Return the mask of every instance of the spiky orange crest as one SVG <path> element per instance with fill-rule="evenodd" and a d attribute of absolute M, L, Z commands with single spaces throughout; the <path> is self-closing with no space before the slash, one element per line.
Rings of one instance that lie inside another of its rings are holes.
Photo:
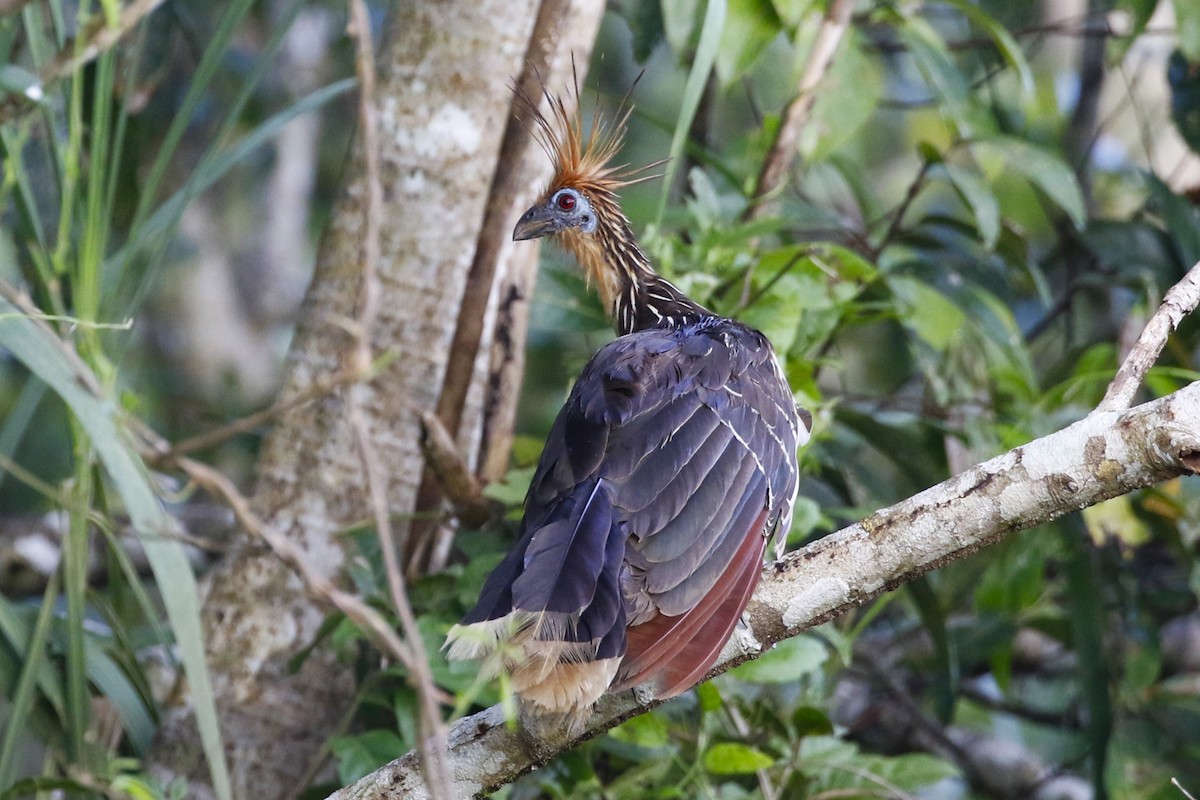
<path fill-rule="evenodd" d="M 517 94 L 527 118 L 532 124 L 530 131 L 555 165 L 555 172 L 548 189 L 549 194 L 563 187 L 575 188 L 595 196 L 612 196 L 621 187 L 654 177 L 640 174 L 656 164 L 633 168 L 609 163 L 621 148 L 632 108 L 626 96 L 616 114 L 608 119 L 596 107 L 585 139 L 581 112 L 582 98 L 576 79 L 573 96 L 574 112 L 567 108 L 571 95 L 555 95 L 543 87 L 542 93 L 549 108 L 549 115 L 543 113 L 534 99 L 517 88 Z"/>

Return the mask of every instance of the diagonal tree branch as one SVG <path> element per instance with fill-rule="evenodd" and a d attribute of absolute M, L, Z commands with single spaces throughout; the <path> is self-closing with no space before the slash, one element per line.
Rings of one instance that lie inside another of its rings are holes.
<path fill-rule="evenodd" d="M 1184 317 L 1193 312 L 1200 303 L 1200 262 L 1188 271 L 1184 278 L 1167 292 L 1158 310 L 1146 325 L 1109 386 L 1096 411 L 1114 411 L 1126 409 L 1130 406 L 1146 374 L 1156 361 L 1172 331 L 1176 329 Z"/>
<path fill-rule="evenodd" d="M 791 554 L 767 568 L 748 610 L 754 636 L 766 646 L 830 619 L 921 574 L 967 556 L 1014 533 L 1102 501 L 1195 470 L 1200 460 L 1200 382 L 1171 395 L 1124 412 L 1097 412 L 1067 428 L 992 459 Z M 576 739 L 553 731 L 538 741 L 507 727 L 499 705 L 457 722 L 450 731 L 452 791 L 459 798 L 492 790 L 549 761 L 553 756 L 658 704 L 654 699 L 629 693 L 603 698 L 586 734 Z M 427 797 L 415 756 L 411 753 L 331 796 L 331 800 Z M 709 676 L 719 674 L 758 655 L 730 643 Z"/>

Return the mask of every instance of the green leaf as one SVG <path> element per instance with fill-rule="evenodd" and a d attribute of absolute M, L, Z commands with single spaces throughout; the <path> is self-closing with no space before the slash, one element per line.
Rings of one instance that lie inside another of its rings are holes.
<path fill-rule="evenodd" d="M 888 283 L 896 299 L 906 325 L 924 342 L 936 351 L 944 352 L 958 339 L 967 320 L 965 313 L 947 297 L 932 287 L 918 280 L 902 276 L 895 276 L 888 279 Z"/>
<path fill-rule="evenodd" d="M 1147 174 L 1146 179 L 1153 208 L 1161 218 L 1164 229 L 1178 252 L 1180 268 L 1187 270 L 1200 259 L 1200 214 L 1190 200 L 1175 194 L 1163 181 L 1153 174 Z"/>
<path fill-rule="evenodd" d="M 338 774 L 343 785 L 347 785 L 367 775 L 406 752 L 407 747 L 396 732 L 385 729 L 375 729 L 352 737 L 333 737 L 329 743 L 330 748 L 338 760 Z"/>
<path fill-rule="evenodd" d="M 662 5 L 654 0 L 624 5 L 624 15 L 631 34 L 631 42 L 634 58 L 639 64 L 647 61 L 658 43 L 664 40 L 666 33 Z"/>
<path fill-rule="evenodd" d="M 811 164 L 824 161 L 859 134 L 877 110 L 884 91 L 884 78 L 879 59 L 873 56 L 867 43 L 854 26 L 846 32 L 846 40 L 841 46 L 817 89 L 809 122 L 800 133 L 799 149 L 806 163 Z"/>
<path fill-rule="evenodd" d="M 609 735 L 618 741 L 644 748 L 653 749 L 664 747 L 671 742 L 666 721 L 658 714 L 652 712 L 633 717 L 610 731 Z"/>
<path fill-rule="evenodd" d="M 931 169 L 931 175 L 944 174 L 961 199 L 971 212 L 984 245 L 989 249 L 994 247 L 999 238 L 1001 230 L 1001 219 L 999 203 L 991 189 L 980 174 L 972 169 L 950 164 L 939 164 Z"/>
<path fill-rule="evenodd" d="M 1196 63 L 1200 61 L 1200 5 L 1192 0 L 1174 0 L 1173 5 L 1175 17 L 1175 33 L 1177 37 L 1180 49 L 1190 62 Z"/>
<path fill-rule="evenodd" d="M 739 78 L 763 52 L 765 48 L 782 30 L 782 21 L 777 17 L 771 0 L 729 0 L 728 13 L 715 64 L 717 74 L 722 86 L 727 87 Z"/>
<path fill-rule="evenodd" d="M 721 696 L 720 691 L 712 681 L 706 681 L 696 686 L 695 689 L 701 710 L 707 713 L 709 713 L 719 710 L 723 705 L 723 700 Z"/>
<path fill-rule="evenodd" d="M 820 670 L 828 657 L 828 650 L 821 642 L 807 635 L 800 635 L 780 642 L 757 659 L 748 662 L 732 670 L 729 674 L 740 680 L 756 683 L 793 683 Z"/>
<path fill-rule="evenodd" d="M 959 139 L 971 138 L 975 134 L 977 111 L 973 108 L 970 89 L 964 76 L 954 63 L 943 39 L 928 22 L 918 16 L 910 16 L 896 29 L 898 34 L 938 102 L 937 106 L 952 125 Z"/>
<path fill-rule="evenodd" d="M 741 743 L 718 743 L 709 748 L 704 755 L 704 767 L 709 773 L 720 775 L 748 774 L 769 767 L 775 763 L 775 759 L 759 750 Z"/>
<path fill-rule="evenodd" d="M 692 43 L 696 23 L 701 7 L 701 0 L 659 0 L 665 37 L 674 52 L 681 55 L 687 51 Z M 646 2 L 655 2 L 655 0 L 646 0 Z"/>
<path fill-rule="evenodd" d="M 681 156 L 693 120 L 718 53 L 727 10 L 727 0 L 708 0 L 700 35 L 692 65 L 684 89 L 680 110 L 672 138 L 666 167 L 662 181 L 663 187 L 658 211 L 655 218 L 655 226 L 661 226 L 675 172 L 682 160 Z M 671 28 L 668 23 L 668 36 Z"/>
<path fill-rule="evenodd" d="M 32 321 L 6 299 L 0 297 L 0 346 L 9 350 L 63 399 L 87 434 L 124 503 L 159 587 L 187 675 L 203 749 L 210 765 L 215 792 L 225 800 L 232 797 L 220 736 L 214 699 L 206 665 L 196 582 L 182 544 L 172 533 L 172 524 L 152 488 L 144 466 L 123 435 L 116 418 L 116 403 L 99 397 L 87 389 L 96 381 L 47 328 Z"/>
<path fill-rule="evenodd" d="M 813 5 L 812 0 L 772 0 L 772 6 L 776 14 L 788 29 L 793 29 L 799 25 L 804 15 Z"/>
<path fill-rule="evenodd" d="M 984 160 L 990 157 L 1027 180 L 1042 191 L 1060 208 L 1065 212 L 1077 228 L 1082 230 L 1086 222 L 1086 210 L 1082 193 L 1074 172 L 1061 158 L 1026 140 L 1008 136 L 995 136 L 973 142 L 972 147 L 977 156 Z"/>
<path fill-rule="evenodd" d="M 822 709 L 811 706 L 802 706 L 793 713 L 791 720 L 795 730 L 795 737 L 802 738 L 808 736 L 820 736 L 831 735 L 834 731 L 832 723 L 827 714 Z"/>
<path fill-rule="evenodd" d="M 961 12 L 973 24 L 985 32 L 993 41 L 1003 58 L 1017 73 L 1023 92 L 1032 96 L 1034 89 L 1033 73 L 1018 43 L 1008 30 L 979 6 L 965 0 L 948 0 L 950 4 Z"/>

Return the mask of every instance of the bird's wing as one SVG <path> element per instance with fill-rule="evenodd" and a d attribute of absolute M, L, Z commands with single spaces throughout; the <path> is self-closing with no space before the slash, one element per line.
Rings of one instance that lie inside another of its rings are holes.
<path fill-rule="evenodd" d="M 787 513 L 795 494 L 795 450 L 800 429 L 790 394 L 764 338 L 738 324 L 726 322 L 674 330 L 649 330 L 621 337 L 600 350 L 584 370 L 550 435 L 526 503 L 526 526 L 537 527 L 580 485 L 598 479 L 609 489 L 615 516 L 627 538 L 622 584 L 630 628 L 628 649 L 618 681 L 630 685 L 651 676 L 660 677 L 660 690 L 682 691 L 708 667 L 730 634 L 759 576 L 765 536 Z"/>

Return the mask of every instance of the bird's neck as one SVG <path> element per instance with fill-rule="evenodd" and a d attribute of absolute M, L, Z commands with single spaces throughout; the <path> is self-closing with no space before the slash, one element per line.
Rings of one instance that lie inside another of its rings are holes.
<path fill-rule="evenodd" d="M 618 214 L 614 220 L 602 220 L 593 234 L 572 233 L 564 237 L 563 243 L 577 258 L 589 282 L 594 283 L 618 334 L 622 335 L 651 328 L 678 327 L 696 322 L 713 314 L 654 271 L 646 255 L 634 237 L 628 220 Z"/>

